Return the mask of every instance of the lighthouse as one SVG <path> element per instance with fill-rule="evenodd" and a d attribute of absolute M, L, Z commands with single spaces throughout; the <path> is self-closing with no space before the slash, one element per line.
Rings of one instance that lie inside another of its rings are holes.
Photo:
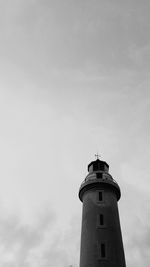
<path fill-rule="evenodd" d="M 100 160 L 98 156 L 96 160 L 91 162 L 88 166 L 88 174 L 85 179 L 82 183 L 79 190 L 79 199 L 83 202 L 82 219 L 81 239 L 80 258 L 80 267 L 126 267 L 125 260 L 119 216 L 118 207 L 118 202 L 121 196 L 120 188 L 118 184 L 112 177 L 109 173 L 109 165 L 104 161 Z"/>

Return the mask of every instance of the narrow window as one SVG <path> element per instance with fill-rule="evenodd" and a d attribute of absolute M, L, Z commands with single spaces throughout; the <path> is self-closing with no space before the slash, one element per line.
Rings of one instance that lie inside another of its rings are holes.
<path fill-rule="evenodd" d="M 99 218 L 100 225 L 104 225 L 104 217 L 102 213 L 101 215 L 100 213 Z"/>
<path fill-rule="evenodd" d="M 99 201 L 102 201 L 103 200 L 103 196 L 102 191 L 97 192 L 99 193 Z"/>
<path fill-rule="evenodd" d="M 98 244 L 98 260 L 108 259 L 107 258 L 108 254 L 107 256 L 107 250 L 106 243 L 104 240 L 102 243 Z"/>
<path fill-rule="evenodd" d="M 102 179 L 103 177 L 102 173 L 96 173 L 97 180 L 98 179 Z"/>
<path fill-rule="evenodd" d="M 104 243 L 101 243 L 101 258 L 106 258 L 106 248 Z"/>

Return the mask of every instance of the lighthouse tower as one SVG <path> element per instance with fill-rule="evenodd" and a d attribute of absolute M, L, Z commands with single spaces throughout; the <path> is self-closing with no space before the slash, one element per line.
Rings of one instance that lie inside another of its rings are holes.
<path fill-rule="evenodd" d="M 116 181 L 112 177 L 109 173 L 109 165 L 105 161 L 101 161 L 97 156 L 97 159 L 88 165 L 88 174 L 82 184 L 79 190 L 79 197 L 83 204 L 82 224 L 81 237 L 80 265 L 80 267 L 126 267 L 123 246 L 117 202 L 120 198 L 121 194 L 120 189 Z"/>

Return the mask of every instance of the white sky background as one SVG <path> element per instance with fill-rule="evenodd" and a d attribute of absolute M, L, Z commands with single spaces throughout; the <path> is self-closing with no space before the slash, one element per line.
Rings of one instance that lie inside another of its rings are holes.
<path fill-rule="evenodd" d="M 79 256 L 81 213 L 82 206 L 78 198 L 78 189 L 86 174 L 87 165 L 94 159 L 94 154 L 98 151 L 110 166 L 110 172 L 120 185 L 122 192 L 122 198 L 119 203 L 122 230 L 127 263 L 127 267 L 148 267 L 150 263 L 150 206 L 150 174 L 149 160 L 150 154 L 149 143 L 150 127 L 149 123 L 150 101 L 150 4 L 148 0 L 136 1 L 66 0 L 29 0 L 0 0 L 0 163 L 0 267 L 60 267 L 79 266 Z"/>

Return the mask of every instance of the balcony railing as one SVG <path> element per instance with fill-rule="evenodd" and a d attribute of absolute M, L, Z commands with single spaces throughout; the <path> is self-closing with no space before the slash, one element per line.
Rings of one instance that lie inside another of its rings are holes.
<path fill-rule="evenodd" d="M 111 177 L 112 178 L 105 177 L 101 178 L 90 178 L 92 179 L 88 178 L 90 179 L 86 178 L 85 179 L 81 184 L 81 186 L 85 183 L 89 181 L 100 181 L 98 182 L 103 181 L 108 181 L 113 182 L 118 185 L 118 183 Z"/>

